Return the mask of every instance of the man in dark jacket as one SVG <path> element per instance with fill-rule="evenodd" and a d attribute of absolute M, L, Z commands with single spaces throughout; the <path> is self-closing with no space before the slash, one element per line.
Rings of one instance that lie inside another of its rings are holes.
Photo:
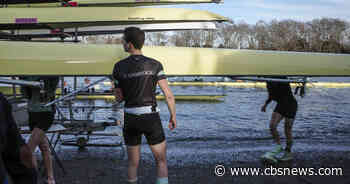
<path fill-rule="evenodd" d="M 4 94 L 0 93 L 0 182 L 6 184 L 7 184 L 8 180 L 6 177 L 6 171 L 12 179 L 14 184 L 37 184 L 37 173 L 32 162 L 32 154 L 29 148 L 21 136 L 19 132 L 16 124 L 12 115 L 12 109 L 11 105 L 3 95 Z"/>

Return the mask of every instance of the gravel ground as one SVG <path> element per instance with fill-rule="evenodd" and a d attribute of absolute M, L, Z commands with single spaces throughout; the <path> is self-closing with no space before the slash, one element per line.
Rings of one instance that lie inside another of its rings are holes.
<path fill-rule="evenodd" d="M 270 165 L 265 165 L 258 159 L 264 152 L 272 148 L 270 140 L 239 142 L 241 143 L 215 141 L 215 145 L 212 141 L 201 140 L 196 142 L 176 143 L 168 142 L 168 153 L 169 183 L 180 184 L 234 183 L 245 184 L 245 183 L 272 184 L 294 184 L 298 183 L 313 184 L 327 183 L 340 184 L 350 184 L 350 145 L 335 143 L 329 144 L 299 141 L 293 148 L 295 157 L 294 161 L 281 163 L 273 167 L 288 172 L 286 168 L 290 169 L 305 168 L 313 168 L 315 173 L 321 168 L 341 168 L 337 171 L 339 176 L 232 176 L 230 173 L 231 168 L 270 168 Z M 124 148 L 96 148 L 90 147 L 84 150 L 79 150 L 74 147 L 63 147 L 57 151 L 62 162 L 68 173 L 65 175 L 55 162 L 55 171 L 58 184 L 66 183 L 77 184 L 107 184 L 126 183 L 127 169 L 127 160 Z M 140 162 L 139 175 L 139 183 L 144 184 L 155 184 L 156 174 L 155 164 L 151 153 L 147 145 L 142 145 L 142 158 Z M 224 165 L 226 173 L 220 177 L 214 174 L 216 165 Z M 271 170 L 266 170 L 268 172 L 274 172 Z M 337 174 L 334 169 L 333 174 Z M 218 147 L 221 143 L 222 147 Z"/>

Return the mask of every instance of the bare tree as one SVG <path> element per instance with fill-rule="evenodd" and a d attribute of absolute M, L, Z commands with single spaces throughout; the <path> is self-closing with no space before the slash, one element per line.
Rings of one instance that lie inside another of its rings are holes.
<path fill-rule="evenodd" d="M 272 47 L 269 30 L 269 26 L 266 22 L 262 21 L 258 21 L 254 27 L 255 36 L 257 41 L 257 48 L 261 50 L 267 49 L 271 49 Z"/>
<path fill-rule="evenodd" d="M 168 37 L 167 33 L 163 32 L 156 32 L 154 33 L 147 33 L 146 37 L 146 41 L 145 44 L 148 45 L 160 46 L 164 46 L 170 44 L 168 43 L 169 41 L 169 35 Z"/>
<path fill-rule="evenodd" d="M 236 41 L 238 48 L 248 48 L 249 41 L 250 25 L 244 22 L 240 22 L 239 24 L 235 26 L 236 37 Z"/>
<path fill-rule="evenodd" d="M 216 31 L 212 30 L 206 30 L 208 31 L 204 31 L 202 32 L 203 36 L 204 44 L 203 43 L 202 47 L 210 48 L 214 47 L 214 43 L 217 38 L 217 36 Z"/>
<path fill-rule="evenodd" d="M 212 47 L 214 43 L 214 41 L 216 37 L 215 33 L 213 31 L 201 30 L 188 30 L 186 31 L 180 31 L 175 33 L 171 38 L 171 42 L 176 46 L 195 47 L 204 47 L 204 46 L 208 47 Z"/>
<path fill-rule="evenodd" d="M 265 50 L 301 51 L 317 52 L 350 53 L 350 23 L 341 20 L 329 18 L 317 19 L 307 22 L 300 22 L 292 20 L 286 20 L 280 21 L 274 20 L 268 23 L 263 21 L 259 21 L 254 25 L 250 25 L 244 22 L 236 23 L 232 21 L 225 23 L 217 24 L 217 30 L 196 30 L 168 32 L 147 33 L 146 45 L 157 45 L 161 46 L 170 45 L 188 47 L 206 47 L 210 48 L 216 46 L 220 48 L 243 48 Z M 88 36 L 85 40 L 89 43 L 121 44 L 121 36 L 111 35 L 109 36 Z"/>
<path fill-rule="evenodd" d="M 310 42 L 312 50 L 312 51 L 329 52 L 342 52 L 344 46 L 343 45 L 344 36 L 343 32 L 346 31 L 347 26 L 345 22 L 338 19 L 326 18 L 322 18 L 324 19 L 316 19 L 310 22 L 308 22 L 308 24 L 311 28 L 311 35 Z"/>
<path fill-rule="evenodd" d="M 225 23 L 219 24 L 217 36 L 219 37 L 219 41 L 221 45 L 222 44 L 224 48 L 237 48 L 237 45 L 234 45 L 233 39 L 234 40 L 235 29 L 235 25 L 233 21 L 229 22 L 231 23 Z"/>

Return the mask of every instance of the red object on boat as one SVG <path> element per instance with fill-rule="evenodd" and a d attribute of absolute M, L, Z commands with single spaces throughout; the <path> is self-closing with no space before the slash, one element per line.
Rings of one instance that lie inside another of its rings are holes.
<path fill-rule="evenodd" d="M 66 3 L 65 2 L 64 7 L 77 7 L 78 6 L 78 2 L 71 1 Z M 67 5 L 67 3 L 68 3 L 68 4 Z"/>

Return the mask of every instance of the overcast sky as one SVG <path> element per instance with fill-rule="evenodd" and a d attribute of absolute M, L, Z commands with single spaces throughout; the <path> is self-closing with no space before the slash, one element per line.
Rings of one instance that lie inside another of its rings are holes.
<path fill-rule="evenodd" d="M 235 22 L 244 21 L 250 24 L 255 24 L 258 20 L 263 20 L 268 22 L 274 19 L 281 20 L 290 19 L 300 21 L 308 21 L 317 18 L 321 18 L 325 17 L 330 18 L 338 18 L 350 22 L 350 0 L 225 0 L 223 4 L 186 5 L 171 6 L 174 7 L 189 8 L 193 9 L 206 10 L 222 15 L 234 20 Z"/>

